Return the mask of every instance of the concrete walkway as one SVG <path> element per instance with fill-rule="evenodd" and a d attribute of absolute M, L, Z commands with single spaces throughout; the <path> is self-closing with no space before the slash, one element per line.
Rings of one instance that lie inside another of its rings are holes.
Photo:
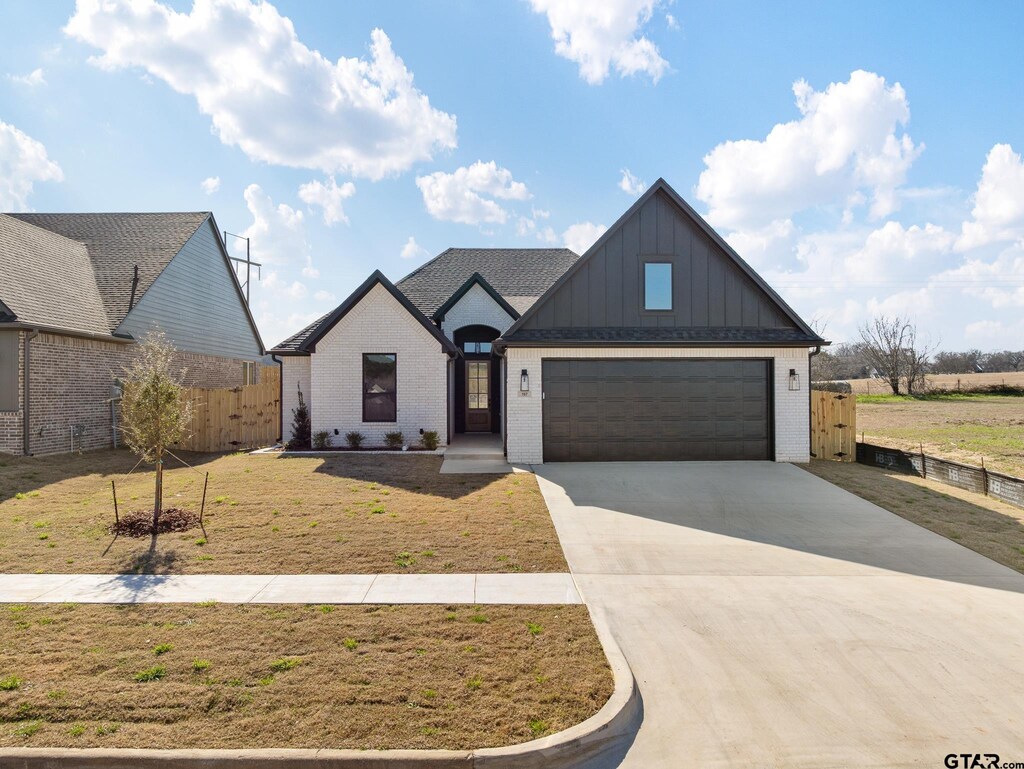
<path fill-rule="evenodd" d="M 445 451 L 440 474 L 506 474 L 516 472 L 529 472 L 521 468 L 516 468 L 506 462 L 501 435 L 486 433 L 455 434 Z"/>
<path fill-rule="evenodd" d="M 120 575 L 98 574 L 0 574 L 0 603 L 196 603 L 206 601 L 229 603 L 409 604 L 579 604 L 581 600 L 571 576 L 565 573 L 483 574 L 251 575 Z"/>
<path fill-rule="evenodd" d="M 591 767 L 867 767 L 941 766 L 949 753 L 998 753 L 1004 761 L 1024 761 L 1024 576 L 904 520 L 791 465 L 766 463 L 697 463 L 559 464 L 537 466 L 536 472 L 573 574 L 596 622 L 609 627 L 637 678 L 644 709 L 643 722 L 621 761 L 587 764 Z"/>

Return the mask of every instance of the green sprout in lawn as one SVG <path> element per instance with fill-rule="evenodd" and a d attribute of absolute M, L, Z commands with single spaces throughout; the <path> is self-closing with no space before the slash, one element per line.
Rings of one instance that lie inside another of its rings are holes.
<path fill-rule="evenodd" d="M 481 613 L 476 613 L 470 616 L 471 621 L 477 624 L 485 624 L 489 622 L 489 620 L 487 616 Z"/>
<path fill-rule="evenodd" d="M 424 699 L 431 700 L 435 699 L 437 696 L 437 691 L 433 689 L 423 689 L 422 695 Z"/>
<path fill-rule="evenodd" d="M 218 496 L 213 500 L 217 504 L 222 504 L 229 500 L 227 496 Z"/>
<path fill-rule="evenodd" d="M 86 730 L 83 724 L 74 724 L 68 731 L 69 735 L 74 737 L 81 736 Z"/>
<path fill-rule="evenodd" d="M 469 679 L 466 684 L 467 688 L 471 690 L 479 690 L 482 686 L 483 681 L 481 677 L 476 676 Z"/>
<path fill-rule="evenodd" d="M 20 737 L 27 738 L 38 732 L 42 725 L 42 722 L 38 721 L 31 721 L 23 724 L 15 730 L 15 735 Z"/>
<path fill-rule="evenodd" d="M 133 677 L 136 682 L 142 683 L 161 680 L 166 674 L 166 670 L 164 666 L 155 666 L 137 673 Z"/>
<path fill-rule="evenodd" d="M 343 641 L 343 646 L 350 651 L 354 651 L 358 646 L 358 642 L 353 638 L 345 638 Z"/>
<path fill-rule="evenodd" d="M 282 672 L 291 670 L 301 663 L 301 659 L 293 657 L 288 658 L 281 658 L 272 662 L 270 667 L 273 672 Z"/>
<path fill-rule="evenodd" d="M 200 659 L 193 659 L 192 666 L 192 670 L 195 672 L 201 672 L 205 671 L 209 669 L 211 664 L 208 660 Z"/>
<path fill-rule="evenodd" d="M 543 631 L 543 627 L 539 624 L 528 622 L 526 624 L 528 631 L 532 636 L 536 636 L 540 635 Z"/>
<path fill-rule="evenodd" d="M 271 674 L 257 681 L 258 685 L 262 686 L 266 686 L 271 684 L 274 680 L 274 676 L 275 675 Z"/>
<path fill-rule="evenodd" d="M 196 607 L 207 608 L 212 607 L 217 605 L 217 600 L 205 600 L 196 603 Z"/>
<path fill-rule="evenodd" d="M 330 613 L 336 610 L 333 605 L 326 604 L 318 607 L 319 611 L 322 613 Z"/>
<path fill-rule="evenodd" d="M 0 679 L 0 691 L 13 691 L 18 689 L 24 680 L 13 675 Z"/>
<path fill-rule="evenodd" d="M 432 550 L 425 550 L 420 553 L 424 557 L 434 557 L 435 555 L 434 551 Z"/>
<path fill-rule="evenodd" d="M 102 724 L 97 726 L 95 731 L 98 736 L 103 736 L 116 733 L 119 729 L 120 725 L 116 723 L 112 723 L 108 724 Z"/>
<path fill-rule="evenodd" d="M 401 568 L 407 568 L 416 562 L 415 560 L 410 552 L 404 551 L 397 554 L 394 560 L 394 563 Z"/>
<path fill-rule="evenodd" d="M 62 690 L 52 690 L 47 692 L 46 695 L 49 699 L 56 700 L 61 700 L 67 697 L 69 691 L 61 689 Z"/>
<path fill-rule="evenodd" d="M 168 643 L 163 643 L 155 646 L 153 650 L 154 654 L 158 656 L 162 655 L 172 650 L 173 646 Z"/>
<path fill-rule="evenodd" d="M 40 540 L 45 540 L 49 539 L 49 534 L 45 533 L 43 533 L 38 536 L 39 541 Z"/>
<path fill-rule="evenodd" d="M 195 544 L 198 546 L 202 546 L 206 544 L 207 544 L 207 539 L 204 537 L 200 537 L 195 540 Z"/>
<path fill-rule="evenodd" d="M 529 727 L 533 736 L 539 736 L 548 731 L 548 726 L 545 721 L 537 719 L 529 720 Z"/>
<path fill-rule="evenodd" d="M 318 524 L 318 521 L 314 520 L 309 523 L 309 527 L 311 528 L 315 528 Z"/>

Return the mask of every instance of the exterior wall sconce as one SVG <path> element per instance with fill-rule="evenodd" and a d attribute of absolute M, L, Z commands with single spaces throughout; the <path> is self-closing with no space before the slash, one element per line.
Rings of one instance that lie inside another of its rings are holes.
<path fill-rule="evenodd" d="M 525 393 L 529 392 L 530 387 L 529 384 L 529 378 L 527 369 L 521 369 L 520 384 L 520 392 Z"/>
<path fill-rule="evenodd" d="M 791 391 L 800 391 L 800 383 L 799 376 L 794 368 L 791 368 L 789 372 L 788 389 Z"/>

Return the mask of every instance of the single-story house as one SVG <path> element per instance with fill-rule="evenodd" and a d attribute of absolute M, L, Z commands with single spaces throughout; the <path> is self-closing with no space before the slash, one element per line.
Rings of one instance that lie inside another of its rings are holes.
<path fill-rule="evenodd" d="M 825 343 L 664 180 L 657 181 L 582 257 L 564 249 L 448 249 L 395 284 L 376 271 L 341 305 L 270 351 L 282 365 L 282 432 L 289 439 L 291 418 L 300 390 L 309 408 L 313 431 L 328 431 L 340 445 L 347 431 L 360 431 L 371 445 L 380 445 L 385 433 L 398 430 L 412 444 L 424 430 L 436 431 L 443 442 L 460 433 L 500 433 L 509 462 L 649 460 L 766 460 L 806 462 L 809 458 L 809 365 L 811 353 Z"/>
<path fill-rule="evenodd" d="M 176 365 L 185 385 L 206 387 L 233 387 L 255 380 L 265 351 L 211 212 L 181 213 L 32 213 L 0 214 L 0 452 L 26 455 L 115 446 L 117 414 L 115 380 L 135 354 L 137 343 L 149 330 L 161 329 L 178 351 Z"/>

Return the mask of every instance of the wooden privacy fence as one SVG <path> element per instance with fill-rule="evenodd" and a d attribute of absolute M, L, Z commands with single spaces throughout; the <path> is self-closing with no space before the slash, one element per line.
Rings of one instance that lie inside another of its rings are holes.
<path fill-rule="evenodd" d="M 811 390 L 811 453 L 815 458 L 854 462 L 856 455 L 856 397 L 851 394 Z"/>
<path fill-rule="evenodd" d="M 259 384 L 241 386 L 236 388 L 186 388 L 182 397 L 192 406 L 192 418 L 189 431 L 192 437 L 178 445 L 182 449 L 200 452 L 213 452 L 255 448 L 273 444 L 280 435 L 280 392 L 279 369 L 270 367 L 261 367 Z"/>

